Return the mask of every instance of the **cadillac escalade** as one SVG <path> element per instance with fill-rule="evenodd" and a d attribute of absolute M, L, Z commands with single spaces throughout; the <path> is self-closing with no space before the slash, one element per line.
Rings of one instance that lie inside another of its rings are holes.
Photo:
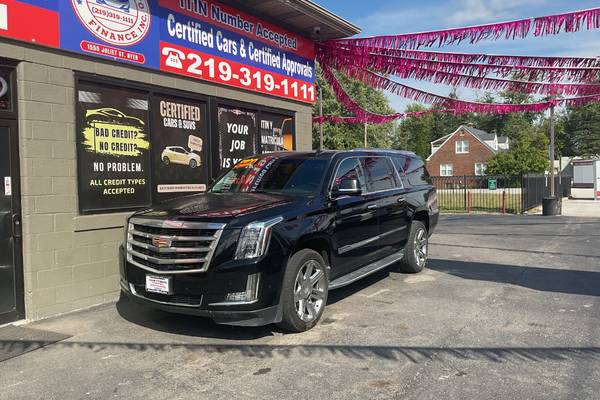
<path fill-rule="evenodd" d="M 276 323 L 288 330 L 300 332 L 313 328 L 323 315 L 329 291 L 345 286 L 391 265 L 397 265 L 403 272 L 416 273 L 425 268 L 428 260 L 428 241 L 438 221 L 437 195 L 421 159 L 410 151 L 368 150 L 277 153 L 245 158 L 214 182 L 206 193 L 179 198 L 136 213 L 128 219 L 125 242 L 121 249 L 121 285 L 123 294 L 146 305 L 171 312 L 210 317 L 218 323 L 242 326 L 255 326 Z"/>

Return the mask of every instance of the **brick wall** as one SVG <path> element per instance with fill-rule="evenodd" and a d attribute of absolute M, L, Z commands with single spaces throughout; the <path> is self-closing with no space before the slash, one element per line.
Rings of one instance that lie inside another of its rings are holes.
<path fill-rule="evenodd" d="M 0 56 L 21 61 L 17 68 L 22 201 L 26 317 L 33 320 L 111 301 L 117 298 L 119 290 L 118 263 L 118 246 L 123 238 L 124 213 L 98 216 L 79 216 L 78 211 L 75 127 L 74 70 L 182 90 L 296 111 L 297 148 L 308 151 L 312 147 L 311 128 L 311 108 L 305 105 L 204 83 L 126 67 L 101 60 L 95 61 L 65 53 L 0 42 Z"/>
<path fill-rule="evenodd" d="M 440 166 L 443 164 L 453 164 L 453 176 L 461 176 L 465 175 L 470 176 L 475 175 L 475 163 L 486 163 L 494 154 L 490 149 L 470 133 L 462 128 L 461 130 L 451 137 L 427 162 L 427 169 L 431 176 L 440 176 Z M 455 142 L 465 140 L 469 141 L 469 154 L 456 154 Z"/>

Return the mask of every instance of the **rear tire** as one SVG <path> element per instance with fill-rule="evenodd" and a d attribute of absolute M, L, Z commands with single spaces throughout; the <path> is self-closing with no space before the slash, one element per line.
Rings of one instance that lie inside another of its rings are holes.
<path fill-rule="evenodd" d="M 428 232 L 423 222 L 415 219 L 412 223 L 407 245 L 404 249 L 405 253 L 403 258 L 399 265 L 401 272 L 410 273 L 419 273 L 427 266 L 429 245 L 428 240 Z"/>
<path fill-rule="evenodd" d="M 164 159 L 162 160 L 165 165 L 168 166 L 170 163 L 170 159 L 166 156 L 162 158 Z"/>
<path fill-rule="evenodd" d="M 197 167 L 197 163 L 196 160 L 192 159 L 189 164 L 189 166 L 193 169 L 194 169 Z"/>
<path fill-rule="evenodd" d="M 284 276 L 281 297 L 281 303 L 283 314 L 283 319 L 279 326 L 286 330 L 294 332 L 303 332 L 311 329 L 317 324 L 322 316 L 328 297 L 328 286 L 329 282 L 326 264 L 321 255 L 310 249 L 303 249 L 294 254 L 288 262 Z"/>

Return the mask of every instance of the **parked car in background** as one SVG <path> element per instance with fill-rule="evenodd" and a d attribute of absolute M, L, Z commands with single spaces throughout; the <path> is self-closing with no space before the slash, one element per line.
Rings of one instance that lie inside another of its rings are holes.
<path fill-rule="evenodd" d="M 201 165 L 201 157 L 197 154 L 182 147 L 176 146 L 169 146 L 164 149 L 161 155 L 161 159 L 165 165 L 174 164 L 188 165 L 189 167 L 193 169 Z"/>
<path fill-rule="evenodd" d="M 323 314 L 329 291 L 345 286 L 395 263 L 405 272 L 416 273 L 426 268 L 428 257 L 428 240 L 438 221 L 437 196 L 421 159 L 413 153 L 381 150 L 356 150 L 297 153 L 276 153 L 244 159 L 217 180 L 207 193 L 189 196 L 163 203 L 135 214 L 128 220 L 126 242 L 121 250 L 121 282 L 123 293 L 144 304 L 171 312 L 204 316 L 224 324 L 252 326 L 278 323 L 290 331 L 305 331 L 315 326 Z"/>

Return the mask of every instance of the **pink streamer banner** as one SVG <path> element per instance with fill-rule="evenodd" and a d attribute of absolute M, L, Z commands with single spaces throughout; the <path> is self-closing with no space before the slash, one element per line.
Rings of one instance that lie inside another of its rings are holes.
<path fill-rule="evenodd" d="M 346 71 L 350 76 L 361 81 L 370 86 L 377 89 L 389 91 L 401 97 L 411 99 L 416 101 L 439 105 L 443 108 L 454 109 L 456 114 L 460 114 L 473 112 L 484 113 L 506 114 L 518 112 L 540 112 L 546 110 L 557 102 L 551 101 L 523 104 L 505 104 L 483 103 L 460 100 L 435 94 L 421 90 L 405 85 L 369 71 L 356 68 Z"/>
<path fill-rule="evenodd" d="M 340 68 L 357 66 L 386 74 L 401 76 L 417 69 L 423 69 L 444 72 L 452 74 L 464 74 L 483 77 L 490 73 L 506 78 L 517 74 L 521 76 L 527 81 L 537 81 L 542 80 L 559 81 L 563 79 L 573 81 L 596 82 L 600 81 L 600 66 L 586 67 L 555 67 L 508 65 L 496 65 L 480 64 L 450 61 L 440 61 L 416 59 L 397 56 L 383 55 L 372 53 L 366 54 L 354 53 L 341 49 L 335 49 L 322 47 L 317 50 L 317 57 L 320 63 L 329 63 L 336 68 Z"/>
<path fill-rule="evenodd" d="M 429 113 L 452 113 L 456 114 L 473 113 L 485 113 L 506 114 L 520 112 L 541 112 L 553 107 L 561 105 L 573 107 L 578 107 L 593 102 L 600 102 L 600 94 L 564 99 L 553 99 L 543 102 L 520 104 L 502 104 L 471 102 L 438 95 L 407 86 L 371 72 L 357 68 L 351 71 L 349 76 L 362 81 L 372 87 L 382 90 L 388 90 L 400 96 L 438 105 L 440 109 L 435 109 L 414 113 L 397 113 L 389 115 L 376 114 L 365 110 L 347 94 L 331 69 L 328 65 L 323 65 L 323 73 L 341 104 L 355 115 L 354 117 L 338 117 L 334 116 L 322 117 L 316 117 L 315 122 L 321 123 L 325 122 L 338 123 L 367 123 L 380 124 L 411 116 L 417 117 Z"/>
<path fill-rule="evenodd" d="M 386 116 L 365 114 L 361 117 L 354 116 L 350 117 L 333 116 L 331 115 L 313 117 L 313 123 L 321 124 L 325 123 L 336 124 L 380 124 L 411 117 L 421 117 L 427 115 L 441 113 L 454 113 L 454 110 L 440 109 L 433 109 L 419 112 L 398 113 Z"/>
<path fill-rule="evenodd" d="M 600 58 L 596 57 L 553 57 L 518 55 L 499 55 L 475 53 L 462 53 L 415 50 L 398 50 L 382 48 L 368 48 L 354 45 L 340 46 L 333 43 L 319 45 L 325 52 L 333 50 L 345 51 L 353 56 L 358 57 L 372 54 L 384 56 L 393 56 L 411 59 L 448 62 L 465 63 L 485 63 L 491 65 L 506 65 L 521 66 L 544 67 L 600 67 Z"/>
<path fill-rule="evenodd" d="M 405 71 L 398 75 L 401 79 L 415 79 L 423 81 L 429 81 L 438 84 L 442 84 L 455 87 L 459 86 L 471 89 L 499 91 L 506 90 L 517 91 L 523 93 L 556 96 L 556 95 L 577 96 L 600 94 L 600 84 L 558 83 L 537 82 L 503 79 L 456 74 L 419 68 Z M 348 67 L 339 68 L 339 70 L 349 75 L 356 67 L 352 66 Z"/>
<path fill-rule="evenodd" d="M 485 40 L 512 39 L 523 39 L 529 35 L 533 25 L 534 36 L 556 35 L 562 32 L 576 32 L 583 29 L 591 30 L 600 28 L 600 8 L 591 9 L 535 18 L 531 18 L 491 24 L 417 33 L 369 37 L 365 38 L 334 40 L 329 43 L 350 44 L 372 48 L 403 49 L 417 49 L 421 47 L 441 46 L 451 44 L 456 44 L 466 41 L 472 44 Z"/>

